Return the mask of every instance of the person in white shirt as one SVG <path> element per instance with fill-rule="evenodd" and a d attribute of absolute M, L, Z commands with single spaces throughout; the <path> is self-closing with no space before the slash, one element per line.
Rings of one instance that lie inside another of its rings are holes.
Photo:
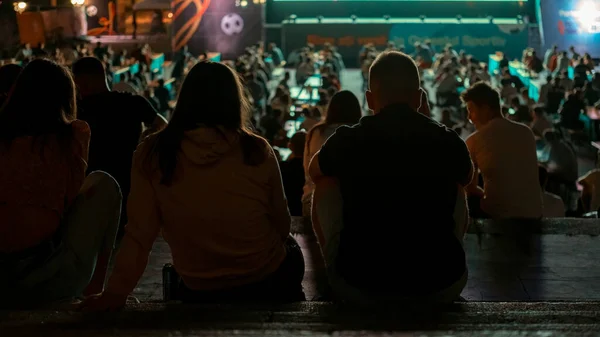
<path fill-rule="evenodd" d="M 448 94 L 455 93 L 457 88 L 457 84 L 456 75 L 455 77 L 451 68 L 445 68 L 444 73 L 438 82 L 436 88 L 438 93 L 443 95 Z"/>
<path fill-rule="evenodd" d="M 542 194 L 539 182 L 536 148 L 533 132 L 527 126 L 507 120 L 502 115 L 499 93 L 486 83 L 480 82 L 465 91 L 461 96 L 463 102 L 467 105 L 468 115 L 477 130 L 467 138 L 466 143 L 476 168 L 480 169 L 484 184 L 483 189 L 477 185 L 479 179 L 475 178 L 466 189 L 471 198 L 471 203 L 472 216 L 476 217 L 536 219 L 542 217 Z M 480 212 L 476 209 L 480 206 Z"/>
<path fill-rule="evenodd" d="M 554 76 L 559 76 L 557 75 L 564 73 L 562 72 L 568 71 L 570 60 L 566 52 L 564 51 L 562 52 L 561 52 L 557 58 L 557 66 L 555 70 L 554 71 Z"/>
<path fill-rule="evenodd" d="M 584 177 L 579 178 L 578 183 L 583 186 L 582 197 L 581 195 L 584 211 L 589 212 L 596 211 L 600 210 L 600 169 L 593 169 L 583 176 Z"/>
<path fill-rule="evenodd" d="M 544 61 L 544 67 L 547 69 L 549 69 L 550 63 L 551 60 L 554 55 L 557 55 L 558 51 L 558 47 L 557 45 L 553 45 L 552 48 L 548 49 L 545 54 Z"/>
<path fill-rule="evenodd" d="M 539 174 L 540 185 L 542 189 L 543 197 L 543 217 L 548 218 L 565 217 L 566 212 L 565 205 L 562 199 L 558 196 L 552 193 L 545 191 L 546 186 L 548 181 L 548 172 L 546 168 L 540 165 L 538 170 Z"/>

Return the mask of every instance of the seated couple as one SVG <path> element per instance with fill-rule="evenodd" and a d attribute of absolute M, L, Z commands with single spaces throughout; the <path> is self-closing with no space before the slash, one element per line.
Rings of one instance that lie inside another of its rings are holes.
<path fill-rule="evenodd" d="M 421 112 L 428 109 L 426 95 L 420 87 L 419 70 L 413 60 L 405 54 L 391 51 L 380 54 L 370 68 L 368 102 L 375 115 L 361 118 L 359 124 L 351 127 L 343 126 L 337 129 L 313 158 L 309 167 L 309 173 L 316 186 L 313 201 L 313 223 L 325 261 L 330 287 L 336 300 L 364 306 L 398 303 L 420 305 L 447 304 L 459 299 L 467 280 L 467 270 L 462 242 L 468 221 L 464 188 L 472 181 L 473 165 L 466 145 L 455 132 L 424 116 Z"/>
<path fill-rule="evenodd" d="M 3 305 L 11 308 L 53 305 L 57 301 L 87 295 L 81 307 L 90 310 L 115 310 L 122 307 L 142 276 L 155 239 L 161 232 L 170 247 L 175 268 L 181 279 L 175 297 L 194 302 L 279 301 L 300 301 L 305 299 L 302 287 L 304 260 L 299 246 L 289 234 L 291 221 L 283 189 L 279 167 L 273 150 L 265 140 L 250 133 L 245 128 L 248 105 L 244 98 L 242 84 L 231 69 L 219 63 L 203 62 L 194 66 L 184 81 L 172 119 L 165 129 L 146 138 L 134 154 L 127 208 L 128 221 L 112 273 L 104 290 L 106 269 L 114 244 L 119 222 L 121 199 L 120 188 L 113 178 L 102 172 L 95 172 L 84 178 L 90 132 L 86 123 L 76 120 L 74 83 L 66 69 L 50 61 L 33 61 L 24 70 L 7 105 L 1 112 L 0 175 L 0 244 L 0 296 Z M 28 95 L 39 93 L 44 100 L 28 99 Z"/>

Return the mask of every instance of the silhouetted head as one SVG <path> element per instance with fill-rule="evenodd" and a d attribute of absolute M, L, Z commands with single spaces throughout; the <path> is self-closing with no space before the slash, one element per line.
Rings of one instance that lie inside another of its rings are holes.
<path fill-rule="evenodd" d="M 94 57 L 83 57 L 75 62 L 72 67 L 75 82 L 80 95 L 84 97 L 107 91 L 108 91 L 108 88 L 105 69 L 103 63 L 98 59 Z"/>
<path fill-rule="evenodd" d="M 288 146 L 294 156 L 302 158 L 304 153 L 305 146 L 307 133 L 304 131 L 298 131 L 291 137 Z"/>
<path fill-rule="evenodd" d="M 395 51 L 388 51 L 380 54 L 371 65 L 369 73 L 369 89 L 366 94 L 369 107 L 376 113 L 387 106 L 398 103 L 406 104 L 415 110 L 419 108 L 421 99 L 420 82 L 420 78 L 419 71 L 413 59 L 409 56 L 403 53 Z"/>
<path fill-rule="evenodd" d="M 75 88 L 70 72 L 62 66 L 52 61 L 44 59 L 37 59 L 30 62 L 22 71 L 17 80 L 0 113 L 0 138 L 9 144 L 13 139 L 23 136 L 40 136 L 53 133 L 60 134 L 65 131 L 72 121 L 76 119 L 76 111 Z"/>
<path fill-rule="evenodd" d="M 358 123 L 362 115 L 362 112 L 359 100 L 353 93 L 347 90 L 343 90 L 336 93 L 332 98 L 329 104 L 327 112 L 325 124 L 354 124 Z"/>

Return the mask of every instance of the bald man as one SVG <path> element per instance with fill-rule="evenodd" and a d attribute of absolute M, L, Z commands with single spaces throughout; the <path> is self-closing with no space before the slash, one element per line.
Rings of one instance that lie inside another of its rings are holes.
<path fill-rule="evenodd" d="M 309 173 L 317 186 L 314 202 L 318 219 L 316 229 L 327 266 L 330 285 L 336 297 L 344 301 L 367 305 L 394 302 L 423 304 L 452 302 L 458 298 L 466 283 L 467 275 L 462 239 L 465 228 L 465 207 L 458 213 L 456 204 L 465 205 L 463 187 L 472 180 L 472 163 L 465 143 L 452 131 L 419 112 L 424 94 L 420 86 L 419 70 L 413 60 L 405 54 L 393 51 L 380 54 L 370 68 L 369 87 L 366 96 L 374 115 L 365 117 L 354 127 L 339 127 L 312 160 Z"/>

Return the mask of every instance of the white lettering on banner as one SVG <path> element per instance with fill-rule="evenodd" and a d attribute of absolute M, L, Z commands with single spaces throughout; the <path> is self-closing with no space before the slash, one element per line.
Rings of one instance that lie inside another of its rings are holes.
<path fill-rule="evenodd" d="M 499 37 L 482 38 L 478 38 L 467 35 L 462 37 L 462 45 L 470 47 L 489 46 L 506 46 L 506 39 Z"/>
<path fill-rule="evenodd" d="M 417 42 L 421 42 L 428 39 L 431 41 L 432 45 L 437 46 L 444 46 L 448 44 L 455 45 L 460 45 L 459 36 L 453 37 L 446 36 L 442 37 L 430 37 L 412 35 L 408 37 L 408 42 L 411 46 Z"/>

